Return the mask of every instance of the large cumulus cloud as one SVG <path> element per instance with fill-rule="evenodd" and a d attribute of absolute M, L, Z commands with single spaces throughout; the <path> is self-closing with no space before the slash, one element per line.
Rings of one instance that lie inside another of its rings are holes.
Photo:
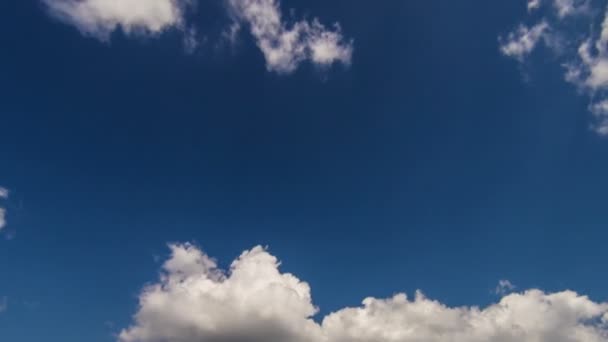
<path fill-rule="evenodd" d="M 133 324 L 119 334 L 119 342 L 317 342 L 570 342 L 608 342 L 608 304 L 595 302 L 572 291 L 549 293 L 534 289 L 506 295 L 497 303 L 484 308 L 473 307 L 449 307 L 418 292 L 412 299 L 402 293 L 386 299 L 366 298 L 360 307 L 342 309 L 323 318 L 317 323 L 312 318 L 317 313 L 308 284 L 291 274 L 281 272 L 279 260 L 262 247 L 243 252 L 227 272 L 218 269 L 216 262 L 195 246 L 188 244 L 172 244 L 171 257 L 165 262 L 158 282 L 143 288 Z"/>

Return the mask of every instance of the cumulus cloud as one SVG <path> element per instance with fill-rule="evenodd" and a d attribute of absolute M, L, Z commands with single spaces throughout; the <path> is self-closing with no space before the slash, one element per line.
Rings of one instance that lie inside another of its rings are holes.
<path fill-rule="evenodd" d="M 280 262 L 264 248 L 256 247 L 243 253 L 231 265 L 228 272 L 218 269 L 217 263 L 195 246 L 188 244 L 172 244 L 170 258 L 164 263 L 159 281 L 144 288 L 139 297 L 139 305 L 132 325 L 119 333 L 119 342 L 257 342 L 278 341 L 301 342 L 421 342 L 604 342 L 608 341 L 608 304 L 595 302 L 588 298 L 571 291 L 548 293 L 535 289 L 503 296 L 499 302 L 486 307 L 451 307 L 426 297 L 420 291 L 412 298 L 400 293 L 388 299 L 366 298 L 359 307 L 341 309 L 322 318 L 319 323 L 312 319 L 318 311 L 313 302 L 309 285 L 292 274 L 280 272 Z"/>
<path fill-rule="evenodd" d="M 6 225 L 6 212 L 5 208 L 1 207 L 0 208 L 0 232 Z M 0 200 L 4 200 L 8 198 L 9 194 L 9 192 L 6 188 L 0 187 Z"/>
<path fill-rule="evenodd" d="M 236 21 L 241 22 L 249 28 L 265 58 L 268 71 L 287 73 L 294 71 L 302 61 L 309 60 L 318 65 L 325 66 L 338 62 L 345 64 L 350 64 L 353 50 L 352 41 L 345 40 L 342 35 L 340 26 L 336 23 L 330 30 L 316 19 L 309 21 L 302 20 L 289 24 L 283 18 L 279 4 L 277 0 L 228 0 L 229 6 Z"/>
<path fill-rule="evenodd" d="M 157 34 L 169 28 L 181 26 L 183 22 L 183 11 L 190 0 L 42 0 L 47 7 L 51 15 L 64 22 L 72 25 L 79 29 L 84 35 L 91 36 L 105 41 L 109 40 L 111 33 L 118 29 L 122 29 L 127 34 Z"/>
<path fill-rule="evenodd" d="M 7 297 L 4 297 L 0 298 L 0 313 L 1 313 L 7 310 L 8 306 L 8 299 Z"/>
<path fill-rule="evenodd" d="M 591 129 L 601 136 L 608 136 L 608 9 L 592 8 L 599 5 L 587 0 L 553 0 L 551 4 L 555 12 L 549 12 L 536 24 L 529 28 L 522 24 L 505 38 L 499 38 L 501 53 L 522 63 L 534 50 L 542 40 L 549 46 L 551 51 L 557 52 L 556 56 L 564 67 L 564 78 L 590 97 L 591 101 L 589 108 L 592 115 Z M 568 16 L 580 15 L 577 21 L 562 20 Z M 592 13 L 599 13 L 601 25 L 595 25 L 598 16 Z M 581 27 L 590 27 L 588 32 L 580 32 Z M 587 21 L 589 25 L 581 25 L 581 21 Z"/>

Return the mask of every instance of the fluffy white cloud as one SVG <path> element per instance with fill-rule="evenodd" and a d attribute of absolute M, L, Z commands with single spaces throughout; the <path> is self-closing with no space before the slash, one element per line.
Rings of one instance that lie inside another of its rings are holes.
<path fill-rule="evenodd" d="M 62 21 L 75 26 L 85 35 L 92 36 L 104 41 L 108 40 L 112 32 L 120 28 L 127 34 L 157 34 L 168 28 L 183 25 L 183 11 L 190 0 L 43 0 L 52 15 Z"/>
<path fill-rule="evenodd" d="M 507 56 L 512 57 L 522 62 L 526 56 L 531 53 L 543 37 L 546 32 L 549 28 L 549 25 L 544 21 L 529 28 L 521 24 L 515 31 L 509 33 L 506 38 L 498 38 L 501 44 L 500 49 L 503 54 Z"/>
<path fill-rule="evenodd" d="M 145 287 L 140 296 L 140 301 L 133 325 L 119 333 L 119 341 L 124 342 L 250 342 L 284 341 L 297 342 L 567 342 L 608 342 L 608 304 L 595 302 L 572 291 L 554 293 L 532 290 L 506 295 L 497 303 L 484 308 L 472 307 L 451 307 L 427 298 L 419 291 L 412 300 L 402 293 L 387 299 L 366 298 L 361 307 L 343 309 L 328 315 L 319 324 L 311 319 L 318 312 L 312 301 L 309 285 L 290 274 L 279 271 L 280 262 L 260 246 L 245 252 L 233 262 L 228 272 L 219 271 L 215 262 L 191 244 L 170 245 L 172 255 L 163 266 L 159 282 Z"/>
<path fill-rule="evenodd" d="M 340 26 L 336 23 L 332 29 L 328 29 L 316 19 L 310 22 L 305 20 L 297 21 L 291 24 L 286 23 L 282 17 L 280 6 L 277 0 L 228 0 L 232 14 L 237 21 L 246 25 L 250 30 L 265 58 L 268 71 L 287 73 L 294 71 L 302 61 L 309 60 L 318 65 L 326 66 L 338 62 L 350 65 L 353 48 L 352 41 L 347 41 L 343 38 Z"/>
<path fill-rule="evenodd" d="M 0 208 L 0 232 L 6 225 L 6 212 L 5 208 L 1 207 Z M 6 188 L 0 187 L 0 200 L 2 200 L 7 199 L 9 195 L 9 191 Z"/>

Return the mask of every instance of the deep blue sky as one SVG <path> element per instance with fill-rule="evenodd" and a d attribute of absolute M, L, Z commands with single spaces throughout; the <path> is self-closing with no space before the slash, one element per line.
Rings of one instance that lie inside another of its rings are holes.
<path fill-rule="evenodd" d="M 117 34 L 109 45 L 80 35 L 76 29 L 51 19 L 36 0 L 0 1 L 0 185 L 11 190 L 6 231 L 15 238 L 0 240 L 0 297 L 8 297 L 9 309 L 0 315 L 0 341 L 111 342 L 111 334 L 128 325 L 141 286 L 156 279 L 160 258 L 167 256 L 166 242 L 194 241 L 225 266 L 244 249 L 263 243 L 284 262 L 282 268 L 309 282 L 322 313 L 358 303 L 363 298 L 419 289 L 449 305 L 486 304 L 497 299 L 491 292 L 499 279 L 508 279 L 522 288 L 573 289 L 599 300 L 608 300 L 606 271 L 608 142 L 588 130 L 587 100 L 566 83 L 543 49 L 532 58 L 535 68 L 526 68 L 500 54 L 496 37 L 512 29 L 526 13 L 519 1 L 462 0 L 458 1 L 284 1 L 282 6 L 341 23 L 344 35 L 354 39 L 353 65 L 321 71 L 305 64 L 290 76 L 266 71 L 262 54 L 248 38 L 233 49 L 217 49 L 212 42 L 193 55 L 182 52 L 180 39 L 170 32 L 157 39 L 131 39 Z M 216 4 L 200 3 L 198 19 L 208 32 L 220 31 L 225 23 Z"/>

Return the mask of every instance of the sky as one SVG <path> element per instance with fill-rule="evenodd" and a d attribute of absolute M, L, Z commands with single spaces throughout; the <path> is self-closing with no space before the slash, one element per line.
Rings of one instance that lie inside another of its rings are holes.
<path fill-rule="evenodd" d="M 0 341 L 29 342 L 415 342 L 608 342 L 607 210 L 608 168 L 608 0 L 423 1 L 281 0 L 1 0 L 0 6 Z"/>

